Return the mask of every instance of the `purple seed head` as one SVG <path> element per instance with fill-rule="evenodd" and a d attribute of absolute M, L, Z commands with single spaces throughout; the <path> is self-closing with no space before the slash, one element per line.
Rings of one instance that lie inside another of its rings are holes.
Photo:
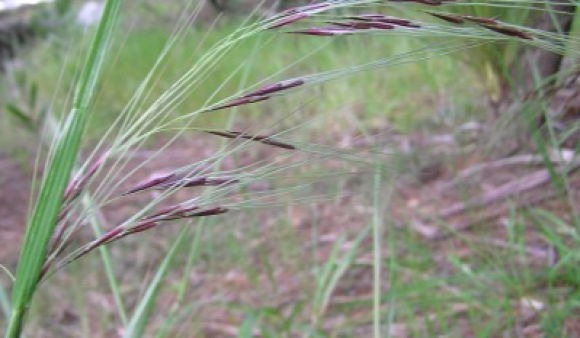
<path fill-rule="evenodd" d="M 351 29 L 332 27 L 317 27 L 306 29 L 295 31 L 288 32 L 288 33 L 295 34 L 307 35 L 316 36 L 336 36 L 352 34 L 354 31 Z"/>
<path fill-rule="evenodd" d="M 229 103 L 224 104 L 207 110 L 208 111 L 215 111 L 228 108 L 239 106 L 247 104 L 254 103 L 262 101 L 269 99 L 269 97 L 242 97 L 229 102 Z"/>
<path fill-rule="evenodd" d="M 272 94 L 278 92 L 303 85 L 305 81 L 301 79 L 292 79 L 288 80 L 269 85 L 254 91 L 244 95 L 242 98 L 260 97 L 266 95 Z"/>
<path fill-rule="evenodd" d="M 295 22 L 303 19 L 309 16 L 309 14 L 305 13 L 297 13 L 285 17 L 280 20 L 277 21 L 266 29 L 273 29 L 285 26 Z"/>
<path fill-rule="evenodd" d="M 291 149 L 296 149 L 296 147 L 290 144 L 285 143 L 278 141 L 272 139 L 271 136 L 261 135 L 251 135 L 247 134 L 237 131 L 229 131 L 225 132 L 215 131 L 208 131 L 208 133 L 232 139 L 241 138 L 259 142 L 269 145 L 281 148 L 293 150 Z M 237 182 L 232 183 L 238 183 Z"/>
<path fill-rule="evenodd" d="M 102 245 L 107 243 L 118 239 L 123 236 L 127 230 L 121 227 L 116 227 L 104 234 L 100 237 L 94 241 L 86 248 L 85 253 L 90 251 Z"/>
<path fill-rule="evenodd" d="M 78 186 L 78 181 L 72 181 L 70 182 L 65 191 L 63 199 L 64 203 L 70 203 L 80 196 L 82 190 L 80 186 Z"/>
<path fill-rule="evenodd" d="M 153 220 L 158 218 L 162 216 L 165 216 L 171 214 L 179 209 L 182 206 L 176 205 L 172 206 L 171 206 L 163 208 L 157 212 L 155 213 L 142 218 L 142 221 L 149 220 Z"/>
<path fill-rule="evenodd" d="M 466 22 L 462 16 L 458 16 L 446 14 L 430 12 L 426 12 L 429 14 L 442 20 L 452 23 L 457 24 L 462 24 Z"/>
<path fill-rule="evenodd" d="M 132 234 L 142 232 L 150 229 L 158 225 L 157 221 L 150 220 L 146 220 L 138 223 L 134 226 L 129 229 L 128 228 L 128 233 Z"/>
<path fill-rule="evenodd" d="M 370 27 L 370 28 L 377 29 L 381 29 L 385 30 L 397 28 L 392 24 L 381 22 L 370 22 L 368 23 Z"/>
<path fill-rule="evenodd" d="M 452 1 L 454 0 L 390 0 L 388 1 L 395 2 L 413 2 L 427 5 L 434 6 L 438 6 L 443 4 L 443 2 Z"/>
<path fill-rule="evenodd" d="M 496 25 L 500 23 L 496 20 L 491 18 L 479 17 L 467 15 L 461 17 L 464 19 L 473 22 L 486 25 Z"/>
<path fill-rule="evenodd" d="M 168 221 L 181 219 L 186 218 L 194 217 L 211 216 L 220 214 L 224 213 L 228 211 L 228 209 L 221 207 L 217 207 L 206 209 L 200 210 L 200 206 L 195 206 L 184 207 L 180 207 L 175 211 L 165 217 L 157 219 L 160 221 Z"/>
<path fill-rule="evenodd" d="M 170 173 L 168 174 L 156 177 L 141 183 L 136 186 L 130 190 L 123 194 L 124 196 L 130 194 L 148 189 L 153 188 L 167 182 L 175 177 L 177 175 L 174 173 Z"/>
<path fill-rule="evenodd" d="M 283 143 L 278 141 L 270 140 L 263 140 L 262 143 L 265 144 L 281 148 L 291 150 L 295 150 L 296 148 L 295 146 L 287 143 Z"/>
<path fill-rule="evenodd" d="M 512 28 L 508 27 L 504 27 L 492 25 L 482 25 L 486 28 L 495 32 L 508 36 L 522 38 L 520 39 L 532 40 L 533 38 L 532 36 L 522 31 Z"/>
<path fill-rule="evenodd" d="M 108 155 L 108 152 L 106 152 L 98 158 L 90 167 L 88 171 L 83 175 L 79 174 L 74 177 L 70 182 L 65 191 L 63 200 L 66 202 L 70 202 L 78 197 L 83 189 L 89 181 L 103 164 L 105 160 Z"/>
<path fill-rule="evenodd" d="M 372 21 L 381 19 L 386 18 L 386 16 L 382 14 L 368 13 L 370 14 L 363 14 L 356 16 L 350 16 L 346 18 L 348 19 L 365 21 Z"/>
<path fill-rule="evenodd" d="M 238 136 L 238 135 L 230 133 L 231 132 L 213 131 L 206 131 L 207 133 L 232 139 L 233 138 L 237 138 Z"/>
<path fill-rule="evenodd" d="M 332 5 L 328 3 L 317 3 L 319 4 L 314 4 L 291 8 L 282 12 L 281 11 L 281 15 L 289 15 L 299 13 L 306 13 L 304 12 L 312 13 L 317 12 L 317 10 L 323 9 L 328 7 Z"/>
<path fill-rule="evenodd" d="M 198 177 L 193 178 L 185 178 L 165 183 L 159 186 L 159 188 L 164 189 L 168 189 L 178 187 L 184 188 L 188 187 L 211 186 L 215 186 L 229 184 L 238 183 L 239 180 L 229 178 L 227 179 L 220 178 Z"/>
<path fill-rule="evenodd" d="M 345 27 L 353 29 L 368 29 L 373 28 L 372 22 L 329 22 L 329 23 L 339 27 Z"/>
<path fill-rule="evenodd" d="M 187 215 L 187 217 L 197 217 L 210 216 L 217 215 L 225 213 L 229 211 L 227 208 L 219 207 L 215 207 L 213 208 L 207 209 L 195 212 Z"/>

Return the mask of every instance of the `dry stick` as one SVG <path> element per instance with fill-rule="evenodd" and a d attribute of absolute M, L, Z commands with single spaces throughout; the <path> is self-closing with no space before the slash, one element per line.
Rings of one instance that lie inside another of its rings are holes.
<path fill-rule="evenodd" d="M 553 252 L 549 249 L 543 249 L 527 245 L 522 248 L 519 244 L 516 248 L 516 246 L 504 240 L 491 238 L 481 238 L 481 236 L 474 235 L 468 234 L 463 234 L 462 237 L 470 241 L 477 242 L 491 246 L 500 248 L 504 249 L 515 250 L 519 250 L 523 249 L 527 255 L 537 258 L 544 259 L 547 261 L 552 258 Z M 543 197 L 549 197 L 549 194 L 547 194 Z M 528 205 L 532 203 L 526 203 Z"/>
<path fill-rule="evenodd" d="M 515 194 L 525 192 L 531 190 L 549 182 L 550 180 L 550 172 L 546 169 L 541 169 L 519 179 L 508 182 L 491 191 L 483 193 L 468 201 L 463 203 L 457 203 L 448 208 L 445 209 L 436 216 L 439 218 L 447 218 L 466 211 L 467 209 L 481 207 L 489 204 L 501 199 L 506 198 Z M 578 168 L 579 163 L 576 163 L 570 170 L 570 172 Z"/>
<path fill-rule="evenodd" d="M 473 218 L 468 221 L 457 223 L 448 227 L 453 230 L 443 232 L 438 229 L 437 232 L 431 235 L 429 239 L 438 240 L 442 240 L 448 238 L 452 233 L 466 230 L 478 224 L 495 219 L 509 212 L 509 207 L 505 206 L 495 208 L 488 212 Z M 557 191 L 549 190 L 534 194 L 532 197 L 520 201 L 516 201 L 514 206 L 519 207 L 530 206 L 536 204 L 553 197 L 557 196 Z"/>
<path fill-rule="evenodd" d="M 525 192 L 541 186 L 550 181 L 550 175 L 547 169 L 541 169 L 520 179 L 507 183 L 492 191 L 480 195 L 467 202 L 455 204 L 439 213 L 438 218 L 447 218 L 466 211 L 467 209 L 481 207 L 493 203 L 500 199 L 506 198 L 515 194 Z M 497 208 L 465 222 L 457 224 L 451 227 L 455 232 L 467 229 L 476 224 L 496 218 L 508 211 L 507 206 Z M 535 204 L 557 195 L 555 191 L 551 190 L 537 193 L 533 196 L 518 203 L 515 205 L 520 207 L 527 204 Z M 449 236 L 450 232 L 440 232 L 429 235 L 430 239 L 440 240 Z M 567 174 L 572 173 L 580 167 L 580 162 L 574 162 L 568 170 Z M 559 167 L 558 172 L 560 173 L 563 169 Z"/>
<path fill-rule="evenodd" d="M 441 184 L 438 188 L 440 190 L 446 190 L 466 179 L 482 171 L 492 169 L 499 169 L 506 166 L 525 164 L 534 164 L 538 165 L 544 163 L 544 159 L 541 155 L 528 154 L 526 155 L 521 155 L 483 163 L 461 170 L 456 177 L 449 181 Z M 550 161 L 556 164 L 565 164 L 570 163 L 570 160 L 563 155 L 555 154 L 550 155 Z"/>

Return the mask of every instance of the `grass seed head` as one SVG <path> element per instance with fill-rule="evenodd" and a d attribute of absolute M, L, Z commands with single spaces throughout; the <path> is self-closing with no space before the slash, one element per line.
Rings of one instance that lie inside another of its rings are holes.
<path fill-rule="evenodd" d="M 216 107 L 208 109 L 207 111 L 215 111 L 228 108 L 245 105 L 247 104 L 254 103 L 262 101 L 264 101 L 270 98 L 270 97 L 265 96 L 267 97 L 253 97 L 239 98 L 222 105 L 220 105 Z"/>
<path fill-rule="evenodd" d="M 386 2 L 411 2 L 428 5 L 433 6 L 439 6 L 445 3 L 446 2 L 450 2 L 455 0 L 389 0 Z"/>
<path fill-rule="evenodd" d="M 312 4 L 288 9 L 280 13 L 282 15 L 290 15 L 300 13 L 310 13 L 310 14 L 318 12 L 318 11 L 323 10 L 331 6 L 331 4 L 329 3 L 319 3 L 317 4 Z"/>
<path fill-rule="evenodd" d="M 242 96 L 242 98 L 260 97 L 266 95 L 273 94 L 284 90 L 289 89 L 303 85 L 305 81 L 301 79 L 291 79 L 293 80 L 288 80 L 277 83 L 270 85 L 264 87 L 249 93 Z"/>
<path fill-rule="evenodd" d="M 368 22 L 333 22 L 329 22 L 332 24 L 342 27 L 346 27 L 354 29 L 394 29 L 396 26 L 389 24 L 381 22 L 368 21 Z"/>
<path fill-rule="evenodd" d="M 183 188 L 191 187 L 208 186 L 218 186 L 239 183 L 239 180 L 231 178 L 222 178 L 200 177 L 193 178 L 184 178 L 164 183 L 154 188 L 162 189 Z"/>
<path fill-rule="evenodd" d="M 430 12 L 426 12 L 429 14 L 435 17 L 448 22 L 455 24 L 464 24 L 465 20 L 463 16 L 457 15 L 453 15 L 440 13 Z"/>
<path fill-rule="evenodd" d="M 492 18 L 483 17 L 479 17 L 468 15 L 466 15 L 461 17 L 464 19 L 473 22 L 486 25 L 498 25 L 499 23 L 500 22 Z"/>
<path fill-rule="evenodd" d="M 65 203 L 69 203 L 76 199 L 80 194 L 85 187 L 89 180 L 95 175 L 98 170 L 103 164 L 106 158 L 107 152 L 94 162 L 89 169 L 84 175 L 79 174 L 74 177 L 69 183 L 65 190 L 63 200 Z"/>
<path fill-rule="evenodd" d="M 149 189 L 160 185 L 174 178 L 177 175 L 174 173 L 170 173 L 168 174 L 156 177 L 141 183 L 136 186 L 123 194 L 123 196 Z"/>
<path fill-rule="evenodd" d="M 271 136 L 259 135 L 251 135 L 236 131 L 206 131 L 211 134 L 228 138 L 233 139 L 237 138 L 241 138 L 256 141 L 264 144 L 286 149 L 293 150 L 297 148 L 290 144 L 282 142 L 275 140 L 273 140 Z"/>
<path fill-rule="evenodd" d="M 293 34 L 305 35 L 316 36 L 326 36 L 330 37 L 335 36 L 348 35 L 354 33 L 354 29 L 340 28 L 330 26 L 328 27 L 316 27 L 300 30 L 287 32 Z"/>
<path fill-rule="evenodd" d="M 275 23 L 265 29 L 273 29 L 282 27 L 290 24 L 303 19 L 310 16 L 309 14 L 305 13 L 297 13 L 282 18 L 282 19 L 275 22 Z"/>
<path fill-rule="evenodd" d="M 484 27 L 495 32 L 508 36 L 513 37 L 515 37 L 528 40 L 532 40 L 533 38 L 532 36 L 522 31 L 515 29 L 515 28 L 499 26 L 491 25 L 481 25 Z"/>

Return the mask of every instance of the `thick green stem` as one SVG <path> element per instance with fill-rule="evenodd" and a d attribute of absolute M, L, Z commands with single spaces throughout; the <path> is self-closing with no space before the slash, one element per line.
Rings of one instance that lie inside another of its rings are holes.
<path fill-rule="evenodd" d="M 97 81 L 103 64 L 104 56 L 112 38 L 112 31 L 120 6 L 121 0 L 108 0 L 89 52 L 85 68 L 78 84 L 73 103 L 73 107 L 63 126 L 61 139 L 59 139 L 40 188 L 39 196 L 27 227 L 16 276 L 13 292 L 13 308 L 5 338 L 20 338 L 23 327 L 24 319 L 37 288 L 42 269 L 46 258 L 48 246 L 55 228 L 58 215 L 62 207 L 62 197 L 67 186 L 79 151 L 87 119 L 88 107 L 93 97 Z"/>
<path fill-rule="evenodd" d="M 23 321 L 24 323 L 25 312 L 23 311 L 17 312 L 19 311 L 13 310 L 12 313 L 9 324 L 8 329 L 6 333 L 6 337 L 9 338 L 15 337 L 20 337 L 22 331 Z"/>

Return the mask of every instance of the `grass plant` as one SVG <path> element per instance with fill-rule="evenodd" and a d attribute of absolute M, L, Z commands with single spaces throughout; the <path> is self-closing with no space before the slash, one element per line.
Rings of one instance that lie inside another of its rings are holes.
<path fill-rule="evenodd" d="M 190 29 L 188 24 L 200 11 L 192 2 L 171 32 L 141 31 L 125 36 L 115 29 L 122 3 L 118 0 L 108 0 L 100 23 L 90 40 L 78 35 L 64 53 L 67 63 L 47 62 L 29 78 L 40 89 L 60 78 L 45 121 L 54 121 L 48 149 L 37 162 L 45 170 L 34 198 L 10 303 L 0 294 L 3 311 L 10 309 L 6 338 L 21 337 L 28 317 L 32 322 L 40 310 L 34 308 L 39 286 L 47 286 L 76 268 L 99 275 L 101 270 L 85 269 L 84 264 L 95 266 L 94 250 L 101 250 L 106 276 L 116 295 L 113 312 L 117 318 L 99 323 L 105 335 L 116 327 L 123 337 L 192 336 L 205 304 L 218 304 L 241 318 L 239 328 L 213 322 L 212 328 L 232 336 L 307 337 L 359 336 L 357 329 L 374 336 L 466 336 L 471 326 L 479 329 L 473 336 L 492 337 L 517 331 L 518 321 L 509 316 L 526 309 L 541 317 L 546 332 L 565 333 L 564 319 L 576 304 L 562 302 L 550 287 L 536 306 L 536 281 L 531 262 L 525 260 L 525 234 L 518 214 L 508 221 L 509 248 L 516 248 L 508 263 L 503 256 L 491 254 L 466 258 L 436 254 L 408 228 L 389 226 L 384 188 L 395 185 L 386 172 L 383 144 L 367 131 L 377 109 L 393 118 L 420 109 L 431 96 L 417 94 L 424 90 L 451 91 L 464 85 L 477 71 L 458 80 L 449 73 L 458 67 L 452 60 L 439 58 L 499 44 L 517 44 L 564 54 L 569 37 L 491 18 L 476 18 L 453 12 L 456 8 L 439 1 L 398 1 L 342 0 L 304 6 L 266 18 L 257 10 L 239 23 L 214 30 Z M 267 285 L 277 295 L 286 292 L 277 282 L 287 276 L 271 260 L 301 272 L 305 289 L 288 303 L 248 309 L 236 302 L 197 294 L 188 285 L 198 265 L 211 266 L 219 279 L 243 289 L 253 284 Z M 366 226 L 331 237 L 329 246 L 321 245 L 316 220 L 324 218 L 322 202 L 370 203 L 360 214 Z M 335 122 L 338 130 L 354 120 L 364 137 L 351 137 L 352 142 L 371 139 L 371 147 L 354 150 L 325 145 L 323 136 L 314 142 L 296 135 L 308 127 L 316 137 L 335 111 L 350 119 L 348 123 Z M 531 217 L 541 222 L 546 237 L 565 254 L 549 276 L 576 256 L 559 234 L 544 225 L 551 222 L 575 236 L 574 227 L 546 212 L 533 210 Z M 160 255 L 153 254 L 152 245 L 138 250 L 158 261 L 134 275 L 120 277 L 125 265 L 139 265 L 132 259 L 119 258 L 142 242 L 153 243 L 157 236 L 167 239 Z M 179 141 L 203 138 L 211 141 L 196 143 L 196 151 L 167 160 L 167 153 Z M 103 211 L 128 201 L 138 205 L 111 223 L 103 219 Z M 372 279 L 347 297 L 335 299 L 350 279 L 371 275 Z M 371 178 L 369 199 L 356 199 L 362 192 L 348 185 L 360 178 Z M 299 226 L 310 218 L 313 244 L 305 253 Z M 139 285 L 128 302 L 120 287 L 128 282 Z M 264 237 L 279 237 L 268 252 L 258 252 Z M 520 2 L 501 1 L 487 6 L 491 9 L 521 6 Z M 436 69 L 447 75 L 418 83 L 419 78 Z M 91 335 L 95 324 L 84 317 L 82 335 Z M 32 120 L 17 106 L 14 115 L 29 125 Z M 312 212 L 304 216 L 292 208 L 310 204 Z M 87 240 L 82 229 L 92 223 L 95 235 Z M 368 48 L 366 55 L 350 56 L 346 51 Z M 458 98 L 460 106 L 473 107 L 471 100 Z M 162 161 L 164 172 L 147 172 Z M 322 115 L 320 125 L 312 127 L 313 115 Z M 382 93 L 403 93 L 391 101 Z M 480 4 L 464 3 L 461 7 L 486 8 Z M 263 216 L 273 209 L 279 218 Z M 48 50 L 39 59 L 54 58 Z M 556 309 L 553 313 L 540 311 L 547 306 Z M 338 321 L 328 320 L 339 311 Z M 478 241 L 466 241 L 471 249 Z M 381 12 L 370 15 L 366 8 Z M 553 181 L 561 175 L 553 170 Z M 564 192 L 570 187 L 564 179 Z M 289 217 L 280 216 L 286 208 Z"/>

